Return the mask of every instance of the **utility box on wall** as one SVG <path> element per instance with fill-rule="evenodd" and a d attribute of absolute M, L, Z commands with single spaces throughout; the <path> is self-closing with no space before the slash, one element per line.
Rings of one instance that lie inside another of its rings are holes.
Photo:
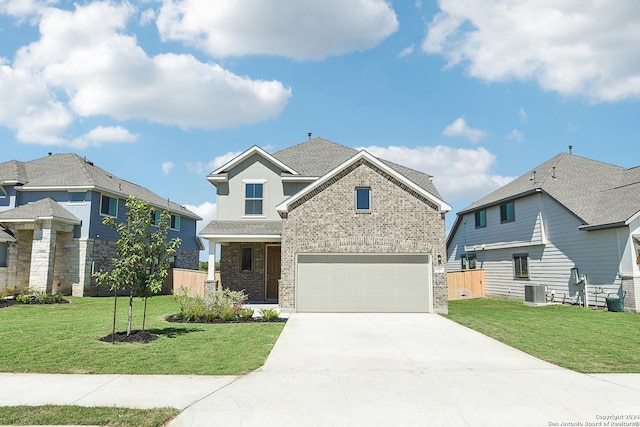
<path fill-rule="evenodd" d="M 528 284 L 524 286 L 525 303 L 534 304 L 546 304 L 546 286 L 537 284 Z"/>

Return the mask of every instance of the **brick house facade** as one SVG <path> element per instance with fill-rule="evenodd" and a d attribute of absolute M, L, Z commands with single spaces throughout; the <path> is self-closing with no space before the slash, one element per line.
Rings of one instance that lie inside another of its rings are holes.
<path fill-rule="evenodd" d="M 281 308 L 292 311 L 414 311 L 447 312 L 446 272 L 441 264 L 446 255 L 444 214 L 450 209 L 440 198 L 429 176 L 328 141 L 317 138 L 271 155 L 257 148 L 251 149 L 212 173 L 209 178 L 218 188 L 218 206 L 219 218 L 206 226 L 201 235 L 210 240 L 210 277 L 214 277 L 211 268 L 215 263 L 215 246 L 220 243 L 220 274 L 222 286 L 247 292 L 251 300 L 264 301 L 273 277 L 274 260 L 268 255 L 270 246 L 279 245 L 277 268 L 277 300 Z M 234 186 L 233 180 L 243 184 L 261 182 L 264 192 L 264 211 L 257 217 L 238 212 L 237 206 L 243 206 L 242 184 Z M 364 187 L 370 195 L 370 205 L 366 211 L 355 209 L 354 190 Z M 312 292 L 320 292 L 327 303 L 309 304 L 300 297 L 308 289 Z M 408 279 L 380 279 L 386 268 L 409 272 Z M 244 271 L 240 266 L 245 252 L 252 254 L 252 271 Z M 306 273 L 332 276 L 325 282 L 316 277 L 306 278 Z M 310 263 L 302 265 L 299 260 L 306 255 L 314 257 Z M 382 292 L 379 299 L 369 298 L 368 289 L 373 293 Z M 325 163 L 322 170 L 316 167 L 321 158 Z M 413 304 L 413 300 L 421 298 L 420 304 Z M 406 286 L 403 280 L 413 282 Z M 358 279 L 362 275 L 371 279 Z"/>

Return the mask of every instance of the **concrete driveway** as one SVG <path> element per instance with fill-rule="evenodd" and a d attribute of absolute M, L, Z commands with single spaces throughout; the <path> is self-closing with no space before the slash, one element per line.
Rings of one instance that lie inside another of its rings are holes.
<path fill-rule="evenodd" d="M 431 426 L 483 426 L 640 425 L 640 375 L 583 375 L 554 366 L 435 315 L 417 314 L 297 314 L 291 316 L 265 366 L 230 383 L 188 408 L 172 422 L 170 426 L 326 426 L 387 426 L 408 425 Z"/>

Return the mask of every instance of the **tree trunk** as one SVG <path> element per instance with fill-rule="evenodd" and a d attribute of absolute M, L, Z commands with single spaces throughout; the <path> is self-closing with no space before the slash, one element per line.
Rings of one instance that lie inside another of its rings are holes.
<path fill-rule="evenodd" d="M 112 338 L 112 343 L 113 345 L 115 341 L 116 323 L 116 319 L 117 299 L 117 290 L 115 290 L 114 297 L 114 304 L 113 319 Z"/>
<path fill-rule="evenodd" d="M 146 316 L 147 306 L 147 301 L 148 297 L 145 296 L 144 299 L 144 306 L 143 317 L 142 330 L 145 331 Z"/>
<path fill-rule="evenodd" d="M 129 304 L 128 319 L 128 323 L 127 336 L 131 336 L 132 322 L 132 317 L 133 297 L 133 290 L 131 290 L 130 293 Z"/>

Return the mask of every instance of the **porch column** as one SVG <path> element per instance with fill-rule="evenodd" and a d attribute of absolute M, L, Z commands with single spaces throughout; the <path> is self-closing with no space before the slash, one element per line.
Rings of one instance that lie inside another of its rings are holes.
<path fill-rule="evenodd" d="M 207 280 L 215 280 L 215 265 L 216 261 L 215 256 L 216 246 L 216 242 L 211 240 L 209 242 L 209 246 L 208 269 L 208 273 Z"/>
<path fill-rule="evenodd" d="M 53 283 L 56 237 L 56 231 L 50 222 L 46 222 L 39 224 L 42 226 L 34 228 L 31 256 L 29 283 L 29 287 L 34 290 L 51 293 Z"/>

